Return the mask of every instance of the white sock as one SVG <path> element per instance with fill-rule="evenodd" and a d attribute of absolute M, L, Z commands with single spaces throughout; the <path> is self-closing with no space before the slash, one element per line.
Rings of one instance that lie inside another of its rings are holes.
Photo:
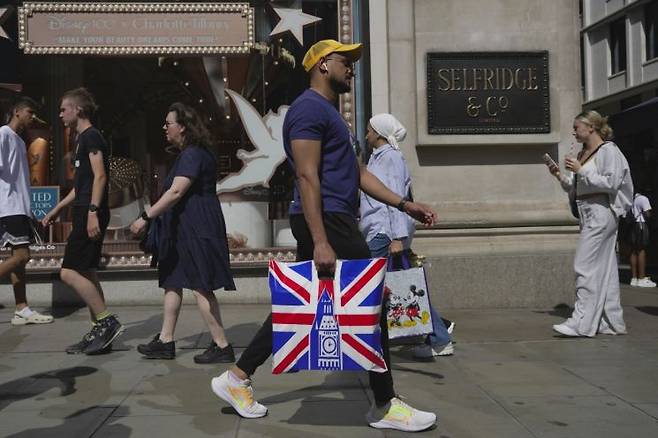
<path fill-rule="evenodd" d="M 25 318 L 27 318 L 31 316 L 34 312 L 27 306 L 20 311 L 16 311 L 15 313 Z"/>

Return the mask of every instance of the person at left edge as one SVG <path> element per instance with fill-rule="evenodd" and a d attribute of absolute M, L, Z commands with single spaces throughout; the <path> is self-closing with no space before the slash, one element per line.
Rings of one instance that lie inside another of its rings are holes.
<path fill-rule="evenodd" d="M 98 107 L 92 94 L 86 88 L 77 88 L 64 93 L 61 101 L 59 117 L 65 125 L 76 131 L 74 162 L 74 185 L 70 192 L 41 220 L 44 226 L 50 225 L 66 206 L 72 205 L 72 229 L 67 241 L 60 276 L 61 280 L 75 291 L 83 300 L 90 311 L 92 326 L 91 330 L 84 335 L 80 341 L 66 348 L 66 352 L 70 354 L 83 353 L 89 355 L 105 353 L 110 351 L 113 340 L 123 332 L 124 328 L 115 315 L 109 311 L 105 301 L 103 290 L 98 279 L 96 271 L 100 261 L 103 241 L 110 217 L 108 202 L 109 152 L 103 136 L 91 121 Z"/>
<path fill-rule="evenodd" d="M 53 316 L 40 314 L 29 307 L 26 294 L 25 267 L 30 257 L 29 245 L 32 241 L 32 231 L 31 221 L 29 168 L 26 145 L 20 135 L 33 121 L 38 104 L 29 97 L 20 97 L 13 104 L 8 124 L 0 128 L 0 247 L 11 247 L 11 255 L 0 264 L 0 278 L 9 277 L 13 289 L 15 301 L 15 312 L 11 321 L 11 325 L 40 324 L 53 322 Z"/>
<path fill-rule="evenodd" d="M 221 318 L 219 304 L 214 293 L 215 289 L 236 290 L 231 273 L 225 223 L 220 202 L 216 194 L 216 160 L 210 149 L 212 143 L 209 132 L 194 109 L 182 103 L 174 103 L 169 107 L 163 127 L 167 141 L 180 151 L 171 170 L 164 183 L 165 191 L 158 201 L 131 225 L 131 231 L 137 235 L 143 233 L 148 222 L 156 220 L 151 226 L 158 227 L 157 249 L 159 284 L 164 290 L 164 310 L 162 328 L 150 343 L 138 345 L 138 351 L 146 357 L 153 359 L 173 359 L 175 355 L 174 333 L 182 302 L 182 288 L 191 289 L 194 293 L 199 311 L 211 334 L 212 341 L 205 352 L 194 357 L 196 363 L 212 363 L 235 362 L 233 347 L 227 341 Z"/>

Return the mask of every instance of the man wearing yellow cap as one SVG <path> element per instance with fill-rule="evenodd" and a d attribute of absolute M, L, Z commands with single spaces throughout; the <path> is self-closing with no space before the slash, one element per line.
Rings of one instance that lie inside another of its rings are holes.
<path fill-rule="evenodd" d="M 314 260 L 319 277 L 333 277 L 336 259 L 370 259 L 370 251 L 357 225 L 359 189 L 383 203 L 394 206 L 427 225 L 434 224 L 437 214 L 425 205 L 407 200 L 390 191 L 364 167 L 359 166 L 353 146 L 354 141 L 347 124 L 334 106 L 339 94 L 349 92 L 354 74 L 353 63 L 360 59 L 362 44 L 342 44 L 332 39 L 316 42 L 307 52 L 301 64 L 310 75 L 310 87 L 293 102 L 286 115 L 283 127 L 284 146 L 289 163 L 296 174 L 294 197 L 289 210 L 291 228 L 297 240 L 297 257 L 299 261 Z M 270 355 L 272 350 L 272 317 L 271 313 L 234 367 L 212 380 L 211 386 L 216 395 L 231 404 L 241 416 L 248 418 L 262 417 L 267 414 L 267 408 L 255 400 L 249 378 Z M 395 394 L 390 366 L 386 317 L 384 312 L 380 321 L 382 347 L 388 370 L 383 373 L 369 372 L 369 378 L 375 401 L 366 416 L 369 425 L 376 428 L 388 428 L 406 431 L 420 431 L 431 427 L 436 421 L 436 414 L 415 409 L 400 400 Z"/>

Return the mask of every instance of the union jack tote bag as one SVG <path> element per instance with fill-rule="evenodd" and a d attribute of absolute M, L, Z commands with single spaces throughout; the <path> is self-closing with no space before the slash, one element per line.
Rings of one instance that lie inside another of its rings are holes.
<path fill-rule="evenodd" d="M 380 321 L 384 279 L 387 265 L 386 258 L 357 260 L 337 260 L 334 279 L 319 279 L 313 261 L 286 263 L 271 260 L 269 264 L 269 282 L 272 298 L 273 350 L 273 374 L 302 370 L 352 370 L 382 372 L 387 370 L 382 351 Z"/>

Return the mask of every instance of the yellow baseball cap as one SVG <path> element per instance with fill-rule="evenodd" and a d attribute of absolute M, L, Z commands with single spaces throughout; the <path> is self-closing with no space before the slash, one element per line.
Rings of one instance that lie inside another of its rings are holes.
<path fill-rule="evenodd" d="M 319 41 L 309 48 L 304 57 L 302 63 L 306 72 L 309 72 L 320 59 L 334 52 L 350 57 L 354 62 L 361 58 L 362 43 L 352 44 L 344 44 L 332 39 L 328 39 Z"/>

